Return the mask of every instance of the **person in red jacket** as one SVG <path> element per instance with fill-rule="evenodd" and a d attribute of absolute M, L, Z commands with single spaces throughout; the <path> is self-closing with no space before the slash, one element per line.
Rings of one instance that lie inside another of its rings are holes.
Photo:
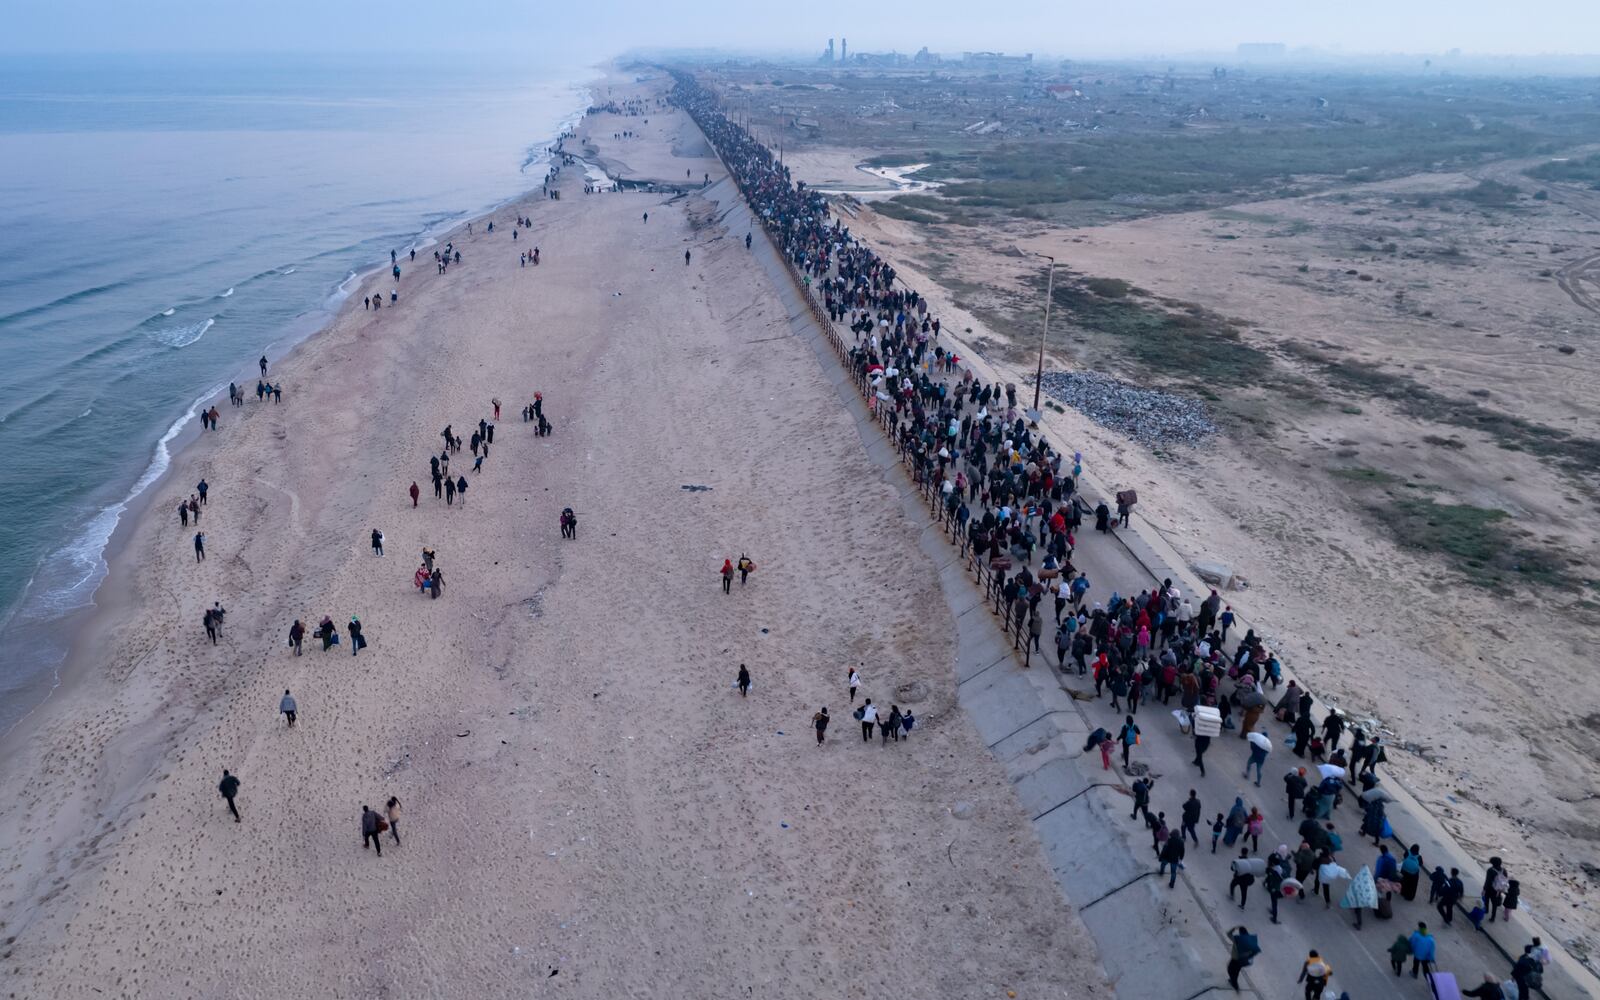
<path fill-rule="evenodd" d="M 418 500 L 420 493 L 419 486 L 414 480 L 409 489 L 409 494 L 413 502 L 414 507 L 418 507 Z"/>
<path fill-rule="evenodd" d="M 729 559 L 725 559 L 720 571 L 722 582 L 722 588 L 725 594 L 731 593 L 731 584 L 734 572 L 733 562 Z"/>

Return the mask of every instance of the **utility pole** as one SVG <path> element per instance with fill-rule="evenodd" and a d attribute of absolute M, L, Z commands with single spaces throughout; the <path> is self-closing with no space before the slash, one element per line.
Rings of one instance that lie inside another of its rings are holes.
<path fill-rule="evenodd" d="M 1044 310 L 1044 322 L 1038 359 L 1033 410 L 1033 422 L 1037 425 L 1041 415 L 1040 406 L 1045 349 L 1048 336 L 1051 301 L 1053 297 L 1053 277 L 1056 261 L 1055 257 L 1040 253 L 1049 263 L 1047 282 L 1047 291 Z"/>

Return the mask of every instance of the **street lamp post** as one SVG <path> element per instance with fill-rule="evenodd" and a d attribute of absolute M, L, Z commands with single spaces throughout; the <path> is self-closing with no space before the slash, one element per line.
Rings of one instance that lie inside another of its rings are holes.
<path fill-rule="evenodd" d="M 1052 255 L 1038 254 L 1049 261 L 1049 267 L 1047 281 L 1047 293 L 1045 302 L 1043 331 L 1041 337 L 1036 376 L 1035 393 L 1033 406 L 1035 424 L 1039 420 L 1044 359 L 1049 327 L 1051 300 L 1053 296 L 1053 276 L 1056 260 Z"/>

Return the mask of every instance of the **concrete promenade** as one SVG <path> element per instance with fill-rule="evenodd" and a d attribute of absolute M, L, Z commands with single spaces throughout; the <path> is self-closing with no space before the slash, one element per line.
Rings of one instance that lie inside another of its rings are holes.
<path fill-rule="evenodd" d="M 1424 920 L 1438 939 L 1438 969 L 1454 973 L 1463 987 L 1477 986 L 1485 972 L 1509 979 L 1510 960 L 1539 929 L 1519 915 L 1477 933 L 1461 912 L 1449 929 L 1426 901 L 1426 879 L 1415 903 L 1396 900 L 1394 920 L 1381 921 L 1368 911 L 1362 931 L 1354 930 L 1351 913 L 1317 900 L 1281 902 L 1281 924 L 1269 924 L 1267 896 L 1258 881 L 1245 910 L 1228 899 L 1229 863 L 1239 847 L 1210 855 L 1209 822 L 1238 796 L 1261 809 L 1267 821 L 1259 857 L 1281 844 L 1297 847 L 1299 817 L 1289 821 L 1281 776 L 1294 765 L 1308 764 L 1281 746 L 1288 727 L 1272 722 L 1266 726 L 1274 744 L 1260 789 L 1242 776 L 1245 742 L 1233 731 L 1214 740 L 1203 779 L 1191 764 L 1192 743 L 1181 735 L 1167 705 L 1143 704 L 1137 716 L 1144 737 L 1134 756 L 1158 776 L 1150 809 L 1165 811 L 1174 830 L 1188 789 L 1195 789 L 1204 805 L 1201 847 L 1191 848 L 1176 889 L 1156 875 L 1157 863 L 1143 819 L 1129 819 L 1133 801 L 1120 767 L 1103 770 L 1098 753 L 1081 751 L 1087 733 L 1099 726 L 1115 732 L 1123 717 L 1108 702 L 1076 699 L 1071 689 L 1093 695 L 1092 681 L 1058 670 L 1050 637 L 1027 669 L 989 599 L 921 487 L 914 484 L 877 419 L 868 411 L 853 375 L 842 366 L 827 324 L 769 240 L 758 239 L 751 250 L 767 266 L 796 336 L 810 343 L 856 423 L 865 449 L 899 493 L 908 515 L 922 527 L 916 541 L 939 568 L 943 594 L 957 625 L 959 699 L 986 744 L 1007 769 L 1070 902 L 1082 912 L 1120 996 L 1188 998 L 1228 989 L 1226 929 L 1243 923 L 1260 937 L 1263 953 L 1241 979 L 1245 990 L 1263 998 L 1300 995 L 1295 980 L 1309 949 L 1317 948 L 1335 969 L 1328 997 L 1431 996 L 1425 982 L 1392 975 L 1387 947 Z M 1188 594 L 1204 594 L 1203 586 L 1159 539 L 1148 540 L 1136 529 L 1103 536 L 1088 528 L 1079 537 L 1073 562 L 1093 580 L 1092 600 L 1137 592 L 1169 576 Z M 1388 814 L 1401 837 L 1420 843 L 1427 864 L 1459 867 L 1473 898 L 1483 873 L 1387 775 L 1384 786 L 1396 795 Z M 1352 873 L 1376 858 L 1376 848 L 1358 833 L 1360 818 L 1349 797 L 1332 818 L 1346 845 L 1338 861 Z M 731 181 L 723 180 L 701 193 L 721 206 L 719 216 L 733 233 L 759 229 Z M 1546 971 L 1544 997 L 1593 996 L 1586 970 L 1559 962 Z M 1088 475 L 1081 489 L 1091 506 L 1103 493 Z M 981 361 L 965 361 L 986 382 L 997 378 Z"/>

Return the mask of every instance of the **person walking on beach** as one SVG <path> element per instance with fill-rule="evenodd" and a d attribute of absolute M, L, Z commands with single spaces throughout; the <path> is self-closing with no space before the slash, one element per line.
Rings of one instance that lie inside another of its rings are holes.
<path fill-rule="evenodd" d="M 874 727 L 878 720 L 878 710 L 869 697 L 865 702 L 862 708 L 857 710 L 857 716 L 862 725 L 863 741 L 870 742 L 873 734 Z"/>
<path fill-rule="evenodd" d="M 413 481 L 408 491 L 413 503 L 415 509 L 418 505 L 418 501 L 420 493 L 419 487 L 416 481 Z"/>
<path fill-rule="evenodd" d="M 192 519 L 197 526 L 200 522 L 201 517 L 201 513 L 197 497 L 192 495 L 188 502 L 190 514 Z"/>
<path fill-rule="evenodd" d="M 367 644 L 363 634 L 362 624 L 357 617 L 352 616 L 348 626 L 351 642 L 352 656 L 357 655 L 361 649 L 365 648 Z"/>
<path fill-rule="evenodd" d="M 891 738 L 898 743 L 902 717 L 897 705 L 891 705 L 891 709 L 886 719 L 880 719 L 879 726 L 880 738 L 884 746 Z"/>
<path fill-rule="evenodd" d="M 268 360 L 264 354 L 259 360 L 259 366 L 262 377 L 264 379 L 268 369 Z"/>
<path fill-rule="evenodd" d="M 297 712 L 297 704 L 287 688 L 280 702 L 280 713 L 286 717 L 287 727 L 291 728 L 295 725 Z"/>
<path fill-rule="evenodd" d="M 690 251 L 686 249 L 684 255 L 685 260 L 685 264 L 687 267 L 690 263 L 691 255 Z"/>
<path fill-rule="evenodd" d="M 381 858 L 381 828 L 383 821 L 379 815 L 364 804 L 362 810 L 360 825 L 364 851 L 370 847 L 376 848 L 377 857 Z"/>
<path fill-rule="evenodd" d="M 240 785 L 239 779 L 231 774 L 228 770 L 224 769 L 222 778 L 219 784 L 220 793 L 227 803 L 228 807 L 233 815 L 236 823 L 242 822 L 240 815 L 236 807 L 235 798 L 238 792 Z"/>
<path fill-rule="evenodd" d="M 379 529 L 373 528 L 370 533 L 372 549 L 375 555 L 381 557 L 384 555 L 383 548 L 383 542 L 384 538 L 383 534 Z"/>
<path fill-rule="evenodd" d="M 850 668 L 848 672 L 848 682 L 850 698 L 850 703 L 854 705 L 861 682 L 859 671 L 855 668 Z"/>
<path fill-rule="evenodd" d="M 463 475 L 458 477 L 456 485 L 456 491 L 465 506 L 465 498 L 468 487 L 468 482 L 465 476 Z"/>
<path fill-rule="evenodd" d="M 196 562 L 205 560 L 204 539 L 205 537 L 203 532 L 197 532 L 194 537 L 194 546 Z"/>
<path fill-rule="evenodd" d="M 178 511 L 180 518 L 180 525 L 186 528 L 189 523 L 188 505 L 187 501 L 181 501 L 178 507 Z"/>
<path fill-rule="evenodd" d="M 306 629 L 303 624 L 299 619 L 295 619 L 289 631 L 289 644 L 293 649 L 296 656 L 302 655 L 302 644 Z"/>
<path fill-rule="evenodd" d="M 214 613 L 211 609 L 207 609 L 204 614 L 203 621 L 205 630 L 213 645 L 217 645 L 217 634 Z"/>
<path fill-rule="evenodd" d="M 740 663 L 738 674 L 736 680 L 736 686 L 739 690 L 742 697 L 747 697 L 749 689 L 751 685 L 751 678 L 745 664 Z"/>
<path fill-rule="evenodd" d="M 453 506 L 456 490 L 455 481 L 447 476 L 443 480 L 444 492 L 444 496 L 448 506 Z"/>
<path fill-rule="evenodd" d="M 206 505 L 209 486 L 206 480 L 202 478 L 196 487 L 200 505 Z"/>
<path fill-rule="evenodd" d="M 386 815 L 389 828 L 394 844 L 398 847 L 401 842 L 397 832 L 401 814 L 401 803 L 397 797 L 391 796 L 386 803 Z"/>
<path fill-rule="evenodd" d="M 320 638 L 322 642 L 322 650 L 325 652 L 334 645 L 338 644 L 338 632 L 330 616 L 324 616 L 317 629 L 313 634 L 315 638 Z"/>
<path fill-rule="evenodd" d="M 750 573 L 754 571 L 756 566 L 752 560 L 745 554 L 742 553 L 737 565 L 741 586 L 744 586 Z"/>
<path fill-rule="evenodd" d="M 726 559 L 719 572 L 722 580 L 722 589 L 725 594 L 731 593 L 731 585 L 734 569 L 731 559 Z"/>
<path fill-rule="evenodd" d="M 812 724 L 816 734 L 816 742 L 819 747 L 823 745 L 825 740 L 825 733 L 830 720 L 828 709 L 824 706 L 813 716 Z"/>

